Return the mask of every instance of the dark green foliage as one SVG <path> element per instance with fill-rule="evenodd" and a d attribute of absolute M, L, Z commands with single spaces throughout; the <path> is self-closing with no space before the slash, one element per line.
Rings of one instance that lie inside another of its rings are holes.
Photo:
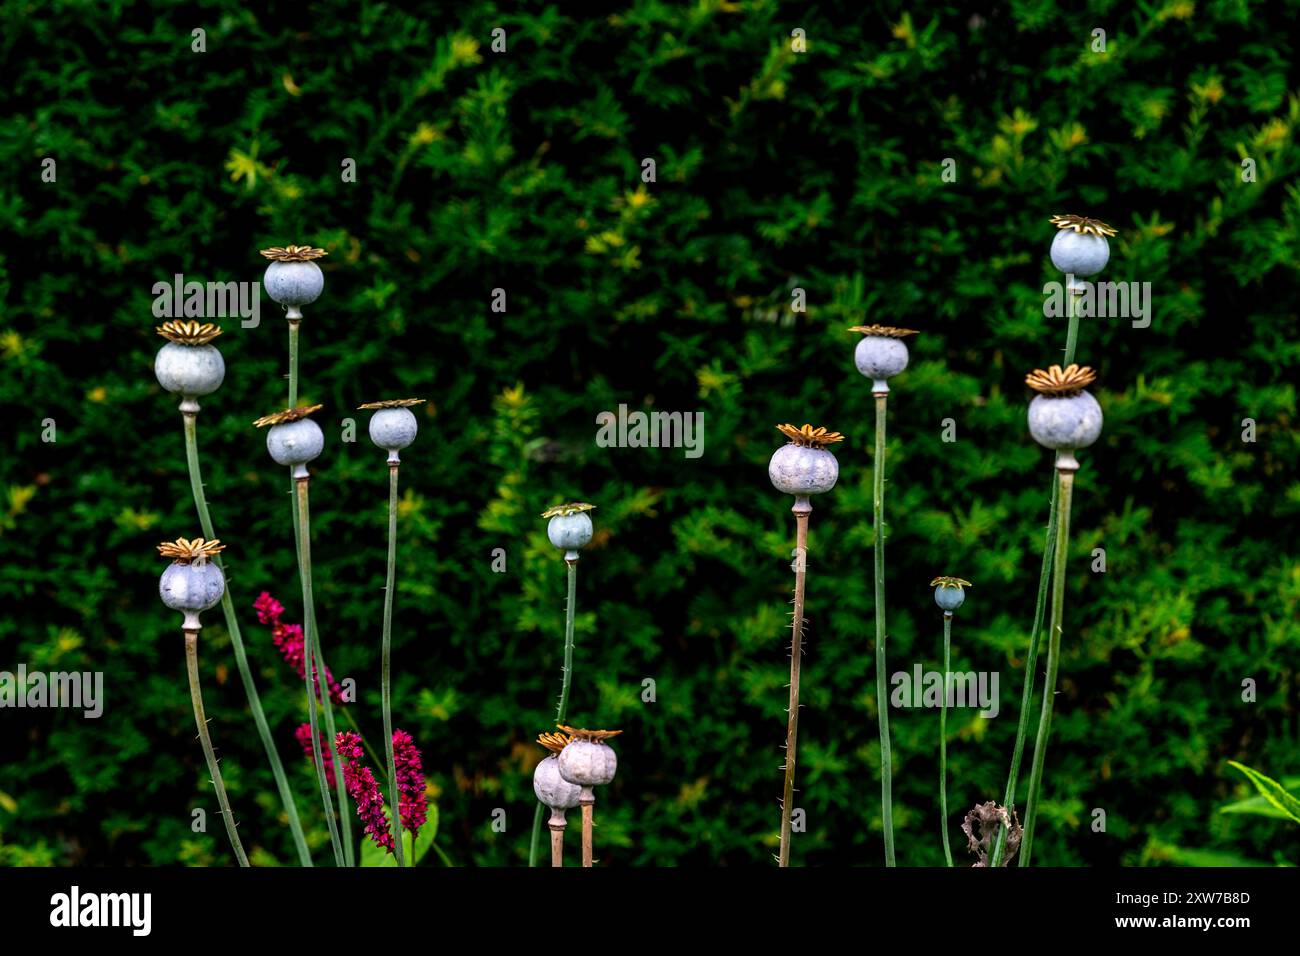
<path fill-rule="evenodd" d="M 1061 681 L 1034 858 L 1037 864 L 1149 864 L 1188 859 L 1296 861 L 1298 832 L 1264 817 L 1213 811 L 1253 792 L 1229 759 L 1282 779 L 1297 772 L 1296 669 L 1300 591 L 1296 286 L 1300 212 L 1295 6 L 1182 0 L 1066 11 L 1045 0 L 989 6 L 645 2 L 583 20 L 560 5 L 275 4 L 277 17 L 225 0 L 196 7 L 120 3 L 5 5 L 0 387 L 0 669 L 104 670 L 109 703 L 100 721 L 54 710 L 0 713 L 0 863 L 230 863 L 218 821 L 192 835 L 189 811 L 213 803 L 187 704 L 179 618 L 156 600 L 156 541 L 196 533 L 176 403 L 153 379 L 155 281 L 260 280 L 259 247 L 304 242 L 327 247 L 325 292 L 303 322 L 302 398 L 325 403 L 326 448 L 313 477 L 316 588 L 323 644 L 334 673 L 358 680 L 360 725 L 376 744 L 387 471 L 354 406 L 383 397 L 427 396 L 418 442 L 404 453 L 395 644 L 395 721 L 421 744 L 441 815 L 438 844 L 456 864 L 518 864 L 526 858 L 536 733 L 551 728 L 563 645 L 564 566 L 538 513 L 561 500 L 594 501 L 597 538 L 580 563 L 573 721 L 621 729 L 619 779 L 600 796 L 597 856 L 606 864 L 766 864 L 777 847 L 794 519 L 764 473 L 783 421 L 842 430 L 840 486 L 813 503 L 798 787 L 809 830 L 794 839 L 796 865 L 881 863 L 871 584 L 870 386 L 852 367 L 852 323 L 876 321 L 922 329 L 890 400 L 888 514 L 890 669 L 937 666 L 942 622 L 926 582 L 947 573 L 975 582 L 954 624 L 953 667 L 1001 672 L 999 718 L 950 713 L 949 786 L 955 856 L 966 862 L 959 814 L 1002 793 L 1015 725 L 1050 484 L 1050 455 L 1027 437 L 1023 374 L 1060 359 L 1066 328 L 1042 313 L 1053 212 L 1095 215 L 1120 229 L 1104 279 L 1152 283 L 1154 321 L 1084 320 L 1078 358 L 1096 367 L 1107 426 L 1076 479 Z M 310 772 L 292 738 L 306 701 L 248 606 L 266 588 L 301 621 L 286 482 L 250 421 L 284 404 L 287 336 L 278 308 L 264 299 L 260 328 L 224 321 L 227 378 L 198 421 L 209 498 L 268 712 L 321 863 L 329 854 Z M 294 858 L 218 612 L 208 613 L 200 647 L 214 738 L 246 846 L 260 863 Z M 899 864 L 938 864 L 936 711 L 893 713 Z M 618 407 L 705 412 L 705 452 L 596 447 L 594 417 Z M 358 442 L 339 441 L 342 418 L 358 420 Z M 40 181 L 42 158 L 57 159 L 57 183 Z M 508 53 L 489 50 L 496 26 L 508 31 Z M 207 53 L 191 53 L 193 28 L 206 28 Z M 492 289 L 507 290 L 508 312 L 491 312 Z M 807 312 L 790 312 L 793 288 L 807 290 Z M 792 29 L 806 30 L 808 53 L 791 52 Z M 641 184 L 643 158 L 656 159 L 657 182 Z M 1107 833 L 1091 833 L 1093 808 L 1106 810 Z"/>

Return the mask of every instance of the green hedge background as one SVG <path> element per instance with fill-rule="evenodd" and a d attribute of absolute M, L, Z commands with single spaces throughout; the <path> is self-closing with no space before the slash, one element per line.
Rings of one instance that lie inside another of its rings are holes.
<path fill-rule="evenodd" d="M 1296 862 L 1300 830 L 1284 821 L 1217 811 L 1254 791 L 1225 762 L 1237 759 L 1280 778 L 1299 773 L 1296 667 L 1300 594 L 1297 285 L 1300 210 L 1295 3 L 935 3 L 626 2 L 588 16 L 559 4 L 276 3 L 267 16 L 225 0 L 196 4 L 5 3 L 0 361 L 0 669 L 104 670 L 109 704 L 98 722 L 63 711 L 0 711 L 0 862 L 11 864 L 230 864 L 222 827 L 190 833 L 190 810 L 214 804 L 188 707 L 179 619 L 157 601 L 158 540 L 197 533 L 175 400 L 154 382 L 153 282 L 261 280 L 259 248 L 302 241 L 327 248 L 325 291 L 303 323 L 303 399 L 323 403 L 327 446 L 313 477 L 318 609 L 331 668 L 359 682 L 358 721 L 376 741 L 387 472 L 355 405 L 395 395 L 430 398 L 418 441 L 404 455 L 396 651 L 396 722 L 417 737 L 441 818 L 437 844 L 456 865 L 518 865 L 526 859 L 536 733 L 550 727 L 559 686 L 565 570 L 538 514 L 559 500 L 592 500 L 598 536 L 581 561 L 574 722 L 622 729 L 619 778 L 601 797 L 597 854 L 604 865 L 770 864 L 778 833 L 794 519 L 764 471 L 784 420 L 842 430 L 840 485 L 813 504 L 798 788 L 809 829 L 794 844 L 797 865 L 882 863 L 871 596 L 870 384 L 853 369 L 850 325 L 869 320 L 921 329 L 889 404 L 888 571 L 891 671 L 937 665 L 942 622 L 926 584 L 943 572 L 975 582 L 954 627 L 954 667 L 1000 672 L 1000 717 L 950 716 L 952 839 L 965 809 L 1001 794 L 1016 724 L 1052 459 L 1026 435 L 1024 373 L 1060 359 L 1065 323 L 1042 316 L 1053 212 L 1091 214 L 1120 229 L 1104 279 L 1152 283 L 1155 319 L 1146 330 L 1112 318 L 1084 321 L 1078 358 L 1097 368 L 1107 427 L 1077 477 L 1059 700 L 1034 861 L 1043 865 Z M 223 322 L 227 380 L 199 417 L 208 494 L 265 703 L 321 863 L 329 852 L 312 776 L 292 737 L 306 700 L 249 607 L 268 589 L 301 621 L 284 475 L 249 422 L 284 404 L 287 337 L 279 309 L 265 297 L 258 329 Z M 294 856 L 217 611 L 201 638 L 208 710 L 244 841 L 264 865 Z M 940 864 L 935 711 L 893 712 L 899 863 Z M 594 416 L 619 407 L 705 413 L 705 453 L 596 447 Z M 360 441 L 338 440 L 347 416 L 359 420 Z M 57 183 L 41 182 L 43 158 L 57 160 Z M 491 312 L 492 289 L 505 288 L 508 312 Z M 1106 574 L 1088 568 L 1095 547 L 1106 548 Z M 1242 442 L 1242 419 L 1258 422 L 1258 442 Z"/>

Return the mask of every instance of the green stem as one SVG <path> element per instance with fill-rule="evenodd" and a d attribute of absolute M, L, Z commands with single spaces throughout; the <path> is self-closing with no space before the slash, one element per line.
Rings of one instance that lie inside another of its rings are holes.
<path fill-rule="evenodd" d="M 293 408 L 297 406 L 298 391 L 299 342 L 300 318 L 290 318 L 288 322 L 289 328 L 289 365 L 288 388 L 288 408 Z"/>
<path fill-rule="evenodd" d="M 248 660 L 230 590 L 227 575 L 227 587 L 222 596 L 221 604 L 235 659 L 256 727 L 269 761 L 282 804 L 285 808 L 291 833 L 302 866 L 312 866 L 312 860 L 298 814 L 298 810 L 266 718 Z M 187 412 L 183 414 L 187 461 L 192 492 L 201 528 L 206 539 L 217 539 L 207 504 L 201 475 L 197 442 L 197 412 Z M 214 555 L 211 560 L 225 573 L 220 555 Z"/>
<path fill-rule="evenodd" d="M 185 633 L 187 668 L 193 708 L 202 747 L 216 793 L 220 810 L 232 846 L 240 867 L 248 867 L 249 863 L 239 837 L 208 730 L 201 692 L 197 655 L 197 629 L 192 630 L 186 629 Z"/>
<path fill-rule="evenodd" d="M 402 844 L 402 828 L 393 743 L 393 732 L 391 712 L 391 678 L 390 674 L 392 613 L 395 582 L 397 518 L 398 463 L 393 461 L 390 465 L 387 568 L 382 630 L 382 674 L 381 679 L 383 723 L 388 775 L 390 812 L 395 840 L 395 853 L 397 864 L 400 868 L 405 865 Z"/>
<path fill-rule="evenodd" d="M 1060 504 L 1055 549 L 1047 666 L 1042 707 L 1038 732 L 1035 743 L 1021 853 L 1020 866 L 1027 867 L 1030 863 L 1034 827 L 1038 813 L 1043 770 L 1053 714 L 1055 690 L 1059 663 L 1063 619 L 1064 589 L 1073 481 L 1073 470 L 1058 467 L 1059 500 Z"/>
<path fill-rule="evenodd" d="M 575 639 L 577 551 L 566 553 L 567 579 L 567 600 L 566 605 L 564 659 L 562 675 L 562 685 L 556 720 L 557 724 L 565 723 L 570 693 Z M 544 808 L 539 801 L 535 812 L 530 842 L 529 861 L 530 867 L 539 865 L 539 854 Z"/>
<path fill-rule="evenodd" d="M 946 611 L 944 615 L 943 659 L 943 672 L 940 723 L 940 790 L 942 843 L 947 867 L 953 867 L 953 862 L 948 831 L 946 732 L 946 721 L 949 686 L 952 611 Z"/>
<path fill-rule="evenodd" d="M 884 470 L 885 462 L 887 393 L 875 393 L 876 415 L 875 442 L 873 464 L 874 572 L 874 597 L 875 601 L 877 702 L 879 724 L 881 759 L 882 823 L 884 835 L 886 867 L 896 866 L 895 857 L 892 806 L 892 756 L 890 743 L 886 662 L 886 631 L 884 565 Z"/>
<path fill-rule="evenodd" d="M 313 677 L 319 673 L 321 684 L 326 684 L 323 671 L 316 671 L 315 665 L 318 658 L 315 653 L 317 638 L 314 616 L 310 609 L 313 605 L 311 573 L 308 477 L 297 479 L 297 510 L 299 518 L 298 557 L 304 611 L 306 656 L 304 668 L 313 759 L 332 845 L 337 866 L 345 866 L 345 860 L 326 775 L 317 720 L 317 689 Z M 342 766 L 336 751 L 335 774 L 336 780 L 342 780 Z M 328 701 L 328 686 L 322 686 L 321 700 Z M 331 727 L 329 731 L 329 742 L 333 747 L 335 736 Z"/>
<path fill-rule="evenodd" d="M 377 766 L 382 764 L 384 761 L 374 750 L 370 745 L 361 728 L 353 715 L 351 710 L 347 708 L 343 708 L 339 711 L 346 719 L 351 729 L 357 733 L 368 756 Z"/>

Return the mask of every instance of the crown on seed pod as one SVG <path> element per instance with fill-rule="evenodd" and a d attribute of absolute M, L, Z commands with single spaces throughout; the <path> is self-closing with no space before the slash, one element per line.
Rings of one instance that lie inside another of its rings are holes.
<path fill-rule="evenodd" d="M 816 448 L 825 448 L 832 444 L 843 441 L 844 437 L 841 433 L 830 431 L 824 427 L 815 428 L 809 424 L 799 427 L 788 424 L 780 424 L 775 427 L 794 444 L 805 447 Z"/>
<path fill-rule="evenodd" d="M 973 586 L 970 582 L 958 577 L 944 575 L 935 577 L 930 583 L 931 587 L 955 588 L 962 587 L 969 587 Z"/>
<path fill-rule="evenodd" d="M 1037 369 L 1027 375 L 1025 381 L 1028 386 L 1041 394 L 1062 397 L 1078 394 L 1096 379 L 1096 374 L 1090 367 L 1072 364 L 1063 369 L 1058 365 L 1053 365 L 1046 371 Z"/>
<path fill-rule="evenodd" d="M 872 324 L 870 325 L 859 325 L 848 327 L 847 331 L 860 333 L 866 336 L 872 336 L 892 338 L 905 338 L 909 336 L 920 334 L 917 330 Z"/>
<path fill-rule="evenodd" d="M 601 743 L 622 733 L 622 730 L 612 730 L 576 728 L 561 724 L 557 724 L 558 728 L 573 740 Z"/>
<path fill-rule="evenodd" d="M 319 404 L 310 406 L 301 406 L 276 412 L 262 417 L 253 422 L 254 426 L 260 428 L 269 425 L 285 424 L 303 419 L 321 409 L 324 405 Z"/>
<path fill-rule="evenodd" d="M 360 410 L 371 410 L 401 408 L 409 408 L 426 402 L 428 400 L 421 398 L 408 398 L 404 399 L 396 399 L 384 400 L 362 404 L 357 408 Z"/>
<path fill-rule="evenodd" d="M 205 560 L 226 548 L 218 539 L 206 540 L 202 538 L 188 539 L 181 537 L 174 541 L 161 543 L 156 547 L 161 556 L 172 558 L 179 564 L 185 564 L 198 560 Z"/>
<path fill-rule="evenodd" d="M 222 334 L 222 329 L 217 325 L 210 323 L 201 323 L 191 321 L 169 321 L 156 328 L 156 332 L 170 342 L 183 345 L 195 346 L 208 344 Z"/>
<path fill-rule="evenodd" d="M 593 504 L 577 502 L 579 503 L 569 503 L 553 506 L 549 508 L 540 515 L 544 518 L 550 518 L 559 516 L 566 517 L 593 510 L 597 507 Z"/>
<path fill-rule="evenodd" d="M 543 732 L 538 735 L 537 742 L 542 746 L 553 753 L 559 753 L 573 738 L 563 733 Z"/>
<path fill-rule="evenodd" d="M 1096 236 L 1102 238 L 1113 237 L 1117 235 L 1117 230 L 1099 220 L 1070 214 L 1072 215 L 1053 215 L 1049 221 L 1059 229 L 1063 230 L 1070 229 L 1079 234 Z"/>
<path fill-rule="evenodd" d="M 267 249 L 260 250 L 260 255 L 270 260 L 284 262 L 303 262 L 313 260 L 328 255 L 327 251 L 320 248 L 303 245 L 291 245 L 286 247 L 271 247 Z"/>

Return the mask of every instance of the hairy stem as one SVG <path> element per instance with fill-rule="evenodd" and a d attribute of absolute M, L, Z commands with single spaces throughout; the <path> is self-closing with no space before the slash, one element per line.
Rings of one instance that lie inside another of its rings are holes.
<path fill-rule="evenodd" d="M 876 393 L 875 398 L 876 413 L 875 442 L 873 466 L 874 581 L 875 621 L 876 636 L 875 649 L 881 762 L 882 822 L 887 867 L 896 866 L 894 843 L 892 806 L 892 757 L 889 727 L 889 704 L 887 687 L 884 540 L 884 474 L 885 462 L 887 393 Z"/>
<path fill-rule="evenodd" d="M 796 519 L 795 584 L 793 613 L 787 734 L 785 748 L 784 783 L 781 812 L 779 867 L 789 867 L 795 771 L 797 764 L 797 741 L 802 643 L 804 624 L 807 540 L 809 516 L 812 509 L 807 496 L 796 497 L 793 509 Z"/>
<path fill-rule="evenodd" d="M 292 837 L 301 865 L 312 866 L 312 861 L 298 813 L 296 803 L 270 730 L 248 660 L 230 590 L 227 576 L 227 588 L 223 593 L 221 604 L 236 663 L 258 733 L 270 764 L 281 801 L 285 809 Z M 183 414 L 187 461 L 192 492 L 201 528 L 206 539 L 217 539 L 209 512 L 201 474 L 198 451 L 196 413 L 188 412 Z M 224 574 L 224 566 L 219 554 L 210 558 Z"/>
<path fill-rule="evenodd" d="M 577 554 L 575 550 L 571 559 L 566 553 L 567 581 L 567 594 L 561 695 L 558 702 L 556 721 L 558 725 L 566 721 L 571 685 L 574 647 L 575 643 Z M 536 808 L 530 842 L 529 863 L 530 867 L 539 865 L 539 845 L 544 813 L 546 809 L 539 800 Z"/>
<path fill-rule="evenodd" d="M 198 630 L 184 630 L 188 675 L 193 709 L 200 739 L 224 823 L 240 867 L 248 867 L 249 863 L 238 834 L 236 826 L 209 733 L 202 699 L 197 654 L 197 644 Z"/>
<path fill-rule="evenodd" d="M 943 666 L 942 692 L 940 718 L 940 791 L 942 844 L 947 867 L 953 867 L 953 862 L 948 831 L 946 722 L 949 690 L 951 631 L 952 617 L 951 610 L 944 613 Z"/>
<path fill-rule="evenodd" d="M 391 632 L 395 579 L 397 518 L 398 463 L 394 462 L 390 466 L 387 568 L 382 630 L 382 674 L 381 679 L 383 719 L 392 822 L 395 839 L 395 853 L 397 864 L 400 868 L 405 865 L 402 844 L 402 827 L 393 742 L 393 732 L 391 712 Z"/>

